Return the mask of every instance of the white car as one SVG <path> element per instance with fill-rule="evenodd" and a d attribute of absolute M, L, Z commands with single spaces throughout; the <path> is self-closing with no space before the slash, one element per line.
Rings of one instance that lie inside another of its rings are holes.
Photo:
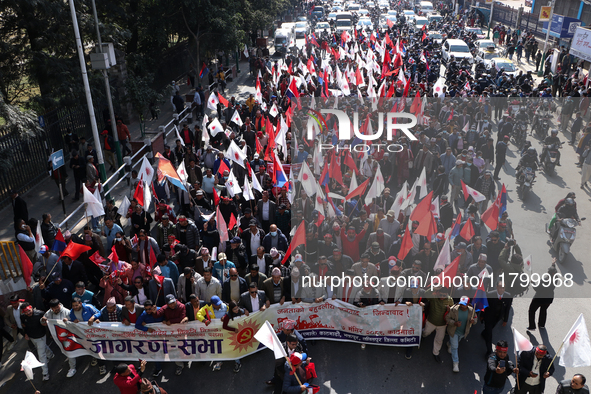
<path fill-rule="evenodd" d="M 390 7 L 389 1 L 380 0 L 379 3 L 379 7 L 382 9 L 386 8 L 386 9 Z"/>
<path fill-rule="evenodd" d="M 457 39 L 449 39 L 442 45 L 442 61 L 448 62 L 453 54 L 456 60 L 460 61 L 466 58 L 471 65 L 474 60 L 471 54 L 468 46 L 463 40 Z"/>
<path fill-rule="evenodd" d="M 412 10 L 403 10 L 403 13 L 407 19 L 407 23 L 409 23 L 415 19 L 416 17 L 416 15 L 414 11 Z"/>
<path fill-rule="evenodd" d="M 436 13 L 429 13 L 427 16 L 429 23 L 430 23 L 434 21 L 436 22 L 440 22 L 443 18 L 440 14 Z"/>
<path fill-rule="evenodd" d="M 296 23 L 295 28 L 295 35 L 296 39 L 303 39 L 309 31 L 309 27 L 307 22 L 306 22 L 301 21 Z"/>
<path fill-rule="evenodd" d="M 481 28 L 477 27 L 466 27 L 465 30 L 470 33 L 474 33 L 476 34 L 478 39 L 483 39 L 487 36 L 486 35 L 482 30 Z"/>
<path fill-rule="evenodd" d="M 490 68 L 493 59 L 498 58 L 502 55 L 492 47 L 488 47 L 483 49 L 481 48 L 478 52 L 475 58 L 475 61 L 481 61 L 485 64 L 486 68 Z"/>
<path fill-rule="evenodd" d="M 315 31 L 314 31 L 317 36 L 323 33 L 325 30 L 330 34 L 331 31 L 331 27 L 329 23 L 327 22 L 318 22 L 315 27 Z"/>
<path fill-rule="evenodd" d="M 519 71 L 514 64 L 510 59 L 498 57 L 499 58 L 493 58 L 491 61 L 491 65 L 495 65 L 494 66 L 498 72 L 502 69 L 508 75 L 510 75 L 517 76 Z"/>
<path fill-rule="evenodd" d="M 366 9 L 361 9 L 357 11 L 356 10 L 357 15 L 361 18 L 362 17 L 367 17 L 369 15 L 369 11 Z"/>
<path fill-rule="evenodd" d="M 414 27 L 415 31 L 421 30 L 423 27 L 424 26 L 429 24 L 429 22 L 427 18 L 419 16 L 417 16 L 414 21 Z"/>
<path fill-rule="evenodd" d="M 493 40 L 487 39 L 482 39 L 480 40 L 476 40 L 474 43 L 477 49 L 478 48 L 483 49 L 491 47 L 496 48 L 496 45 Z"/>
<path fill-rule="evenodd" d="M 344 11 L 344 8 L 340 6 L 333 6 L 331 10 L 331 11 L 335 12 L 339 12 Z"/>
<path fill-rule="evenodd" d="M 364 30 L 369 31 L 373 30 L 373 24 L 370 18 L 360 18 L 357 24 L 357 27 L 358 31 L 361 30 L 366 29 Z"/>
<path fill-rule="evenodd" d="M 375 7 L 375 2 L 373 1 L 369 1 L 367 2 L 366 3 L 366 7 L 371 8 Z"/>
<path fill-rule="evenodd" d="M 443 40 L 443 35 L 438 31 L 428 31 L 427 34 L 428 37 L 433 40 L 434 43 L 441 44 L 441 43 Z"/>
<path fill-rule="evenodd" d="M 337 16 L 336 12 L 332 12 L 328 14 L 327 19 L 330 20 L 336 20 L 336 14 Z"/>

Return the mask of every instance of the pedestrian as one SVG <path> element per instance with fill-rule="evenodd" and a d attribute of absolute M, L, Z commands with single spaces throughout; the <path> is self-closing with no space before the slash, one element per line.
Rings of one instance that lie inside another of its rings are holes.
<path fill-rule="evenodd" d="M 23 221 L 28 222 L 29 218 L 28 214 L 28 210 L 26 202 L 20 196 L 17 191 L 13 189 L 10 191 L 14 217 L 14 223 L 16 224 L 18 221 L 18 219 L 22 219 Z"/>
<path fill-rule="evenodd" d="M 113 368 L 114 377 L 113 380 L 114 384 L 119 388 L 121 394 L 137 394 L 138 390 L 138 385 L 142 378 L 147 362 L 146 360 L 140 360 L 140 368 L 139 373 L 133 364 L 127 365 L 122 363 Z"/>
<path fill-rule="evenodd" d="M 507 134 L 503 137 L 503 141 L 498 141 L 496 148 L 496 162 L 497 162 L 495 167 L 493 179 L 496 180 L 500 180 L 499 173 L 506 161 L 506 156 L 508 145 L 510 138 Z"/>
<path fill-rule="evenodd" d="M 484 319 L 485 327 L 481 334 L 485 341 L 486 351 L 487 358 L 492 352 L 492 335 L 493 329 L 498 322 L 502 320 L 502 325 L 504 328 L 507 324 L 508 319 L 513 300 L 511 294 L 505 292 L 504 281 L 497 281 L 496 289 L 488 292 L 487 297 L 489 306 L 485 308 Z"/>
<path fill-rule="evenodd" d="M 54 357 L 52 350 L 49 347 L 46 342 L 46 329 L 42 322 L 44 315 L 42 311 L 35 309 L 27 302 L 23 302 L 20 309 L 22 326 L 25 334 L 25 339 L 31 341 L 37 349 L 38 359 L 42 363 L 43 381 L 48 381 L 49 379 L 48 361 Z"/>
<path fill-rule="evenodd" d="M 469 303 L 470 299 L 466 296 L 462 296 L 458 304 L 454 305 L 446 316 L 447 328 L 447 332 L 449 336 L 448 349 L 452 355 L 453 369 L 452 367 L 453 372 L 459 372 L 459 364 L 458 347 L 460 341 L 468 336 L 471 326 L 476 323 L 477 319 L 473 307 Z"/>
<path fill-rule="evenodd" d="M 591 146 L 586 144 L 584 152 L 581 154 L 582 162 L 581 185 L 581 189 L 584 189 L 584 186 L 587 186 L 587 182 L 591 177 Z"/>
<path fill-rule="evenodd" d="M 530 303 L 529 310 L 529 325 L 527 329 L 531 331 L 536 329 L 535 320 L 535 315 L 537 310 L 540 309 L 540 312 L 538 320 L 538 328 L 543 329 L 545 328 L 548 307 L 552 304 L 554 297 L 554 289 L 555 291 L 554 279 L 557 274 L 557 270 L 555 264 L 557 259 L 553 257 L 553 264 L 547 269 L 551 279 L 550 283 L 546 286 L 541 283 L 537 286 L 534 286 L 535 294 Z"/>
<path fill-rule="evenodd" d="M 56 299 L 52 299 L 49 303 L 50 308 L 44 315 L 41 319 L 41 323 L 43 326 L 47 326 L 47 322 L 49 319 L 63 321 L 69 321 L 70 310 L 66 308 Z M 73 377 L 76 373 L 76 357 L 68 357 L 69 369 L 66 376 L 69 378 Z"/>
<path fill-rule="evenodd" d="M 483 379 L 484 381 L 482 393 L 485 394 L 500 394 L 506 392 L 504 389 L 508 377 L 514 373 L 518 373 L 519 369 L 515 368 L 513 363 L 508 356 L 508 343 L 504 339 L 497 342 L 494 354 L 490 355 L 487 362 L 487 369 Z"/>
<path fill-rule="evenodd" d="M 519 370 L 518 377 L 518 382 L 519 388 L 514 391 L 514 394 L 541 394 L 544 392 L 546 381 L 554 372 L 554 366 L 552 362 L 553 358 L 548 353 L 547 347 L 541 344 L 536 347 L 528 351 L 522 351 L 518 356 L 518 366 Z"/>
<path fill-rule="evenodd" d="M 459 159 L 456 162 L 456 166 L 450 171 L 449 176 L 449 182 L 451 186 L 450 203 L 455 207 L 456 213 L 460 212 L 458 201 L 462 187 L 461 182 L 463 178 L 464 171 L 463 167 L 465 162 Z"/>
<path fill-rule="evenodd" d="M 447 328 L 446 315 L 450 310 L 453 305 L 453 300 L 447 293 L 445 288 L 439 288 L 433 290 L 430 295 L 427 291 L 425 298 L 427 302 L 426 310 L 428 310 L 426 317 L 426 321 L 422 336 L 426 337 L 435 331 L 435 337 L 433 345 L 433 356 L 436 362 L 441 363 L 443 362 L 439 354 L 441 349 Z"/>
<path fill-rule="evenodd" d="M 556 394 L 589 394 L 589 389 L 586 383 L 586 377 L 579 373 L 575 374 L 571 380 L 564 380 L 560 382 L 557 388 Z"/>

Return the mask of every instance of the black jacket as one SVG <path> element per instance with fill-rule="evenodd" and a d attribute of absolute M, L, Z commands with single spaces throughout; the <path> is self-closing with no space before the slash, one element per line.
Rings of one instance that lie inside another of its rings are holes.
<path fill-rule="evenodd" d="M 513 298 L 509 293 L 505 292 L 501 300 L 499 300 L 496 290 L 487 292 L 487 297 L 489 306 L 485 310 L 485 321 L 490 322 L 496 322 L 502 319 L 504 323 L 508 321 L 509 314 L 512 304 Z"/>
<path fill-rule="evenodd" d="M 525 381 L 529 375 L 533 367 L 535 357 L 535 352 L 536 348 L 534 348 L 529 351 L 524 351 L 518 356 L 519 378 L 519 384 L 523 387 Z M 550 365 L 552 361 L 552 356 L 547 353 L 542 359 L 539 370 L 541 391 L 542 393 L 544 391 L 545 385 L 547 379 L 543 378 L 543 374 L 549 372 L 551 376 L 554 371 L 554 365 Z"/>
<path fill-rule="evenodd" d="M 188 301 L 185 305 L 186 317 L 188 317 L 189 321 L 195 321 L 196 319 L 195 312 L 194 314 L 194 309 L 191 303 L 189 302 Z M 201 308 L 206 305 L 206 302 L 202 300 L 200 300 L 200 308 Z"/>
<path fill-rule="evenodd" d="M 79 260 L 74 260 L 69 267 L 65 264 L 62 265 L 62 278 L 71 281 L 74 285 L 78 282 L 81 281 L 85 283 L 87 282 L 87 276 L 86 271 L 83 264 Z"/>
<path fill-rule="evenodd" d="M 500 388 L 504 387 L 507 379 L 513 372 L 514 364 L 510 361 L 508 355 L 504 359 L 500 359 L 495 353 L 491 355 L 488 359 L 487 364 L 487 369 L 484 378 L 484 385 L 495 388 Z M 500 374 L 496 374 L 496 369 L 498 365 L 501 360 L 505 361 L 505 372 Z"/>
<path fill-rule="evenodd" d="M 26 202 L 19 196 L 17 196 L 12 202 L 14 217 L 14 221 L 16 224 L 17 220 L 17 219 L 21 219 L 25 221 L 26 222 L 28 222 L 29 217 L 28 216 L 28 210 Z"/>
<path fill-rule="evenodd" d="M 228 303 L 232 301 L 231 296 L 230 279 L 227 280 L 222 283 L 222 297 L 221 297 L 223 302 Z M 248 284 L 247 284 L 245 279 L 244 278 L 238 277 L 239 285 L 239 294 L 242 295 L 243 293 L 248 292 Z"/>

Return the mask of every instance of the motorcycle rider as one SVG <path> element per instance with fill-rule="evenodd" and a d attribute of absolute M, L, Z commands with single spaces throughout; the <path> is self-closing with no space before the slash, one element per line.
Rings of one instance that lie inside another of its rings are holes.
<path fill-rule="evenodd" d="M 579 224 L 581 223 L 580 219 L 578 215 L 574 199 L 568 197 L 565 201 L 564 205 L 561 206 L 556 213 L 557 219 L 553 229 L 552 238 L 552 243 L 556 239 L 557 233 L 558 235 L 559 223 L 564 219 L 568 219 L 568 218 L 577 220 Z"/>
<path fill-rule="evenodd" d="M 557 138 L 558 130 L 556 129 L 552 129 L 551 131 L 551 135 L 545 138 L 544 143 L 544 147 L 541 155 L 540 160 L 543 164 L 549 146 L 555 144 L 557 147 L 556 151 L 557 153 L 557 159 L 556 164 L 557 166 L 561 166 L 560 162 L 560 158 L 561 156 L 558 147 L 560 147 L 560 141 L 558 137 Z"/>
<path fill-rule="evenodd" d="M 534 147 L 530 146 L 528 149 L 526 154 L 522 156 L 519 162 L 517 169 L 516 178 L 516 182 L 520 182 L 519 181 L 523 172 L 523 168 L 530 168 L 535 171 L 539 164 L 539 162 L 536 150 Z"/>

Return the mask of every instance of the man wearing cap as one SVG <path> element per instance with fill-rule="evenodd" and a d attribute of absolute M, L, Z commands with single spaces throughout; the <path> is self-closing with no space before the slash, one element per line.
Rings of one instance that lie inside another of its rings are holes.
<path fill-rule="evenodd" d="M 48 301 L 55 298 L 59 300 L 64 306 L 69 307 L 71 306 L 71 295 L 75 290 L 74 285 L 70 281 L 66 279 L 62 279 L 61 274 L 54 272 L 46 282 L 39 285 L 39 288 L 42 292 L 43 297 Z"/>
<path fill-rule="evenodd" d="M 195 270 L 201 275 L 203 275 L 204 269 L 210 267 L 208 268 L 213 268 L 214 261 L 212 259 L 208 248 L 204 247 L 202 247 L 199 252 L 200 256 L 198 256 L 196 261 Z"/>
<path fill-rule="evenodd" d="M 446 316 L 447 328 L 447 332 L 449 336 L 448 349 L 452 356 L 453 368 L 453 372 L 459 372 L 459 362 L 458 349 L 459 343 L 463 338 L 467 338 L 471 326 L 476 323 L 477 318 L 474 312 L 474 308 L 469 304 L 470 300 L 467 296 L 462 296 L 458 304 L 452 306 L 449 312 Z"/>
<path fill-rule="evenodd" d="M 488 358 L 487 365 L 487 369 L 483 381 L 484 381 L 482 393 L 485 394 L 500 394 L 506 391 L 504 389 L 508 377 L 514 373 L 519 371 L 508 357 L 508 344 L 506 340 L 501 340 L 496 343 L 495 353 Z"/>
<path fill-rule="evenodd" d="M 450 171 L 449 176 L 449 182 L 451 186 L 450 202 L 456 208 L 456 213 L 460 212 L 457 201 L 462 190 L 461 180 L 463 180 L 464 175 L 464 171 L 463 167 L 464 165 L 464 161 L 458 159 L 456 162 L 456 166 Z"/>
<path fill-rule="evenodd" d="M 142 305 L 135 302 L 133 296 L 127 296 L 124 300 L 124 307 L 122 307 L 122 323 L 127 326 L 134 326 L 137 321 L 138 317 L 143 313 L 144 309 Z"/>
<path fill-rule="evenodd" d="M 276 223 L 275 219 L 276 211 L 276 204 L 269 199 L 269 193 L 266 189 L 262 193 L 262 199 L 257 202 L 257 218 L 262 225 L 263 230 L 266 232 L 270 232 L 270 227 L 272 223 Z"/>
<path fill-rule="evenodd" d="M 45 276 L 53 274 L 54 272 L 62 273 L 62 263 L 59 259 L 59 256 L 56 254 L 51 252 L 49 247 L 46 245 L 41 245 L 39 252 L 39 257 L 33 268 L 33 273 L 43 274 Z"/>
<path fill-rule="evenodd" d="M 244 232 L 248 230 L 250 225 L 250 221 L 253 220 L 255 224 L 255 226 L 260 228 L 262 226 L 261 225 L 258 221 L 252 214 L 252 209 L 248 207 L 243 210 L 243 214 L 239 221 L 240 223 L 240 228 L 241 232 Z"/>
<path fill-rule="evenodd" d="M 88 325 L 92 325 L 95 321 L 99 324 L 101 321 L 108 322 L 122 322 L 122 309 L 120 305 L 116 304 L 115 297 L 110 297 L 107 301 L 106 305 L 101 310 L 88 320 Z"/>
<path fill-rule="evenodd" d="M 277 211 L 275 215 L 275 223 L 278 229 L 285 235 L 289 235 L 291 228 L 291 212 L 284 203 L 280 203 L 278 207 Z"/>
<path fill-rule="evenodd" d="M 385 218 L 381 220 L 378 228 L 381 228 L 385 234 L 389 235 L 391 240 L 397 240 L 397 234 L 400 228 L 400 224 L 395 217 L 395 212 L 392 210 L 388 210 Z"/>
<path fill-rule="evenodd" d="M 229 279 L 229 270 L 235 267 L 234 263 L 230 261 L 229 262 L 225 253 L 222 252 L 218 254 L 218 262 L 214 263 L 213 270 L 213 276 L 218 279 L 222 283 Z"/>
<path fill-rule="evenodd" d="M 263 240 L 265 236 L 265 232 L 257 226 L 257 220 L 252 219 L 249 223 L 249 230 L 242 233 L 241 237 L 247 253 L 247 256 L 253 256 L 257 254 L 257 249 L 263 244 Z"/>
<path fill-rule="evenodd" d="M 32 307 L 29 303 L 23 302 L 20 309 L 21 315 L 21 321 L 26 340 L 30 341 L 36 346 L 39 361 L 42 363 L 43 381 L 49 381 L 48 361 L 54 357 L 53 353 L 46 343 L 46 328 L 42 321 L 45 313 Z"/>
<path fill-rule="evenodd" d="M 177 300 L 173 294 L 168 294 L 165 298 L 167 304 L 158 309 L 156 314 L 156 318 L 163 317 L 163 323 L 167 325 L 176 324 L 180 323 L 184 319 L 186 315 L 185 305 L 181 302 Z"/>
<path fill-rule="evenodd" d="M 546 381 L 554 372 L 553 357 L 549 354 L 546 346 L 541 344 L 528 351 L 522 351 L 518 356 L 518 365 L 519 371 L 518 375 L 519 385 L 519 389 L 514 390 L 516 394 L 532 394 L 544 392 Z"/>
<path fill-rule="evenodd" d="M 220 319 L 228 312 L 228 308 L 227 304 L 223 303 L 218 296 L 212 296 L 209 303 L 199 310 L 197 315 L 197 319 L 207 325 L 211 324 L 213 319 Z"/>

